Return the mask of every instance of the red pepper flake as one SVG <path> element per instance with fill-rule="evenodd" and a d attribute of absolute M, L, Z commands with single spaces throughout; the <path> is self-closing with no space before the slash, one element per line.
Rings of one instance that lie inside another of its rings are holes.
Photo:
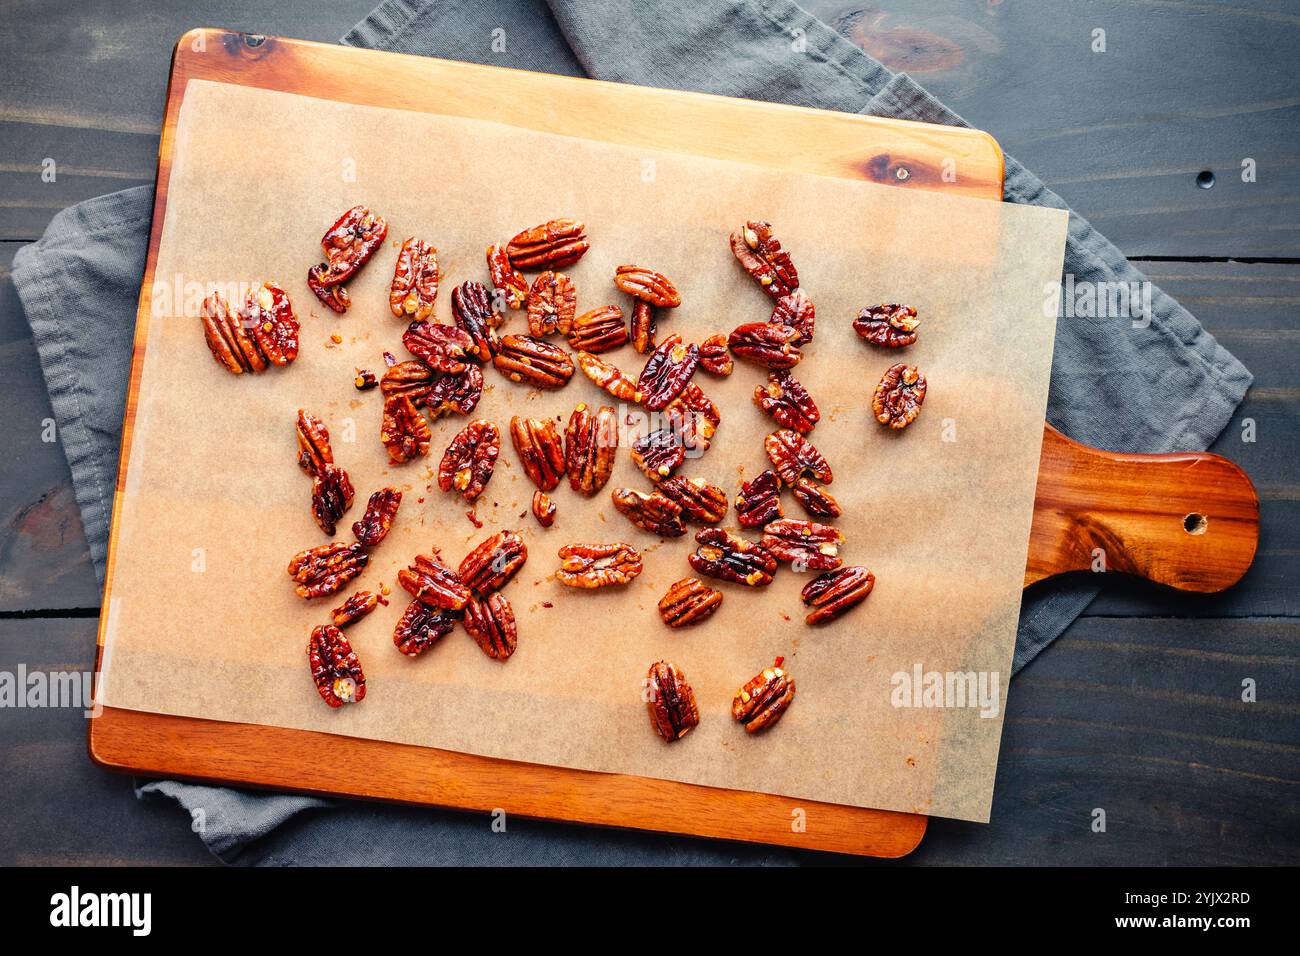
<path fill-rule="evenodd" d="M 469 510 L 464 514 L 476 528 L 483 528 L 483 523 L 477 516 L 473 510 Z"/>

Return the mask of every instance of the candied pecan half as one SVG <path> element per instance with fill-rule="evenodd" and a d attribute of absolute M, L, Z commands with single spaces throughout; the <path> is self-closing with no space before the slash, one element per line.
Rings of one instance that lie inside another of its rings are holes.
<path fill-rule="evenodd" d="M 336 285 L 345 281 L 371 258 L 386 238 L 388 226 L 386 220 L 363 205 L 357 205 L 344 213 L 324 235 L 321 242 L 328 260 L 328 271 L 320 280 L 323 285 Z"/>
<path fill-rule="evenodd" d="M 679 430 L 670 426 L 652 431 L 633 442 L 631 456 L 634 463 L 651 481 L 658 482 L 669 476 L 685 461 L 687 437 Z"/>
<path fill-rule="evenodd" d="M 448 413 L 469 414 L 473 412 L 482 396 L 484 385 L 484 377 L 481 369 L 477 364 L 469 363 L 462 372 L 454 375 L 446 374 L 437 378 L 425 398 L 424 403 L 434 420 Z"/>
<path fill-rule="evenodd" d="M 816 482 L 806 477 L 800 477 L 792 487 L 792 492 L 806 512 L 814 517 L 831 518 L 839 517 L 842 513 L 842 509 L 834 497 L 822 486 Z"/>
<path fill-rule="evenodd" d="M 366 547 L 375 547 L 384 540 L 391 528 L 402 499 L 402 492 L 390 487 L 386 487 L 372 494 L 363 517 L 352 525 L 352 530 L 359 543 Z"/>
<path fill-rule="evenodd" d="M 417 555 L 412 565 L 398 572 L 398 583 L 419 601 L 431 606 L 451 611 L 462 611 L 470 596 L 470 590 L 461 581 L 457 573 L 447 566 L 436 551 L 431 555 Z"/>
<path fill-rule="evenodd" d="M 505 249 L 510 263 L 515 269 L 526 271 L 563 268 L 579 260 L 591 246 L 585 236 L 585 226 L 581 221 L 570 219 L 555 219 L 523 231 L 510 240 Z"/>
<path fill-rule="evenodd" d="M 760 220 L 752 220 L 747 222 L 739 234 L 733 233 L 730 237 L 731 250 L 743 268 L 754 278 L 768 295 L 778 299 L 788 295 L 799 287 L 797 272 L 790 257 L 773 234 L 771 224 Z"/>
<path fill-rule="evenodd" d="M 673 500 L 657 492 L 647 495 L 628 488 L 617 488 L 612 493 L 612 500 L 615 508 L 637 526 L 662 538 L 678 537 L 686 533 L 681 519 L 682 508 Z"/>
<path fill-rule="evenodd" d="M 439 288 L 440 276 L 436 248 L 420 239 L 411 236 L 403 242 L 397 258 L 389 295 L 390 308 L 395 317 L 423 320 L 432 315 Z"/>
<path fill-rule="evenodd" d="M 733 718 L 741 723 L 747 733 L 756 733 L 778 722 L 795 696 L 795 681 L 781 668 L 785 658 L 778 657 L 771 668 L 766 668 L 738 690 L 733 700 L 732 711 Z"/>
<path fill-rule="evenodd" d="M 530 335 L 539 338 L 553 334 L 569 335 L 576 312 L 576 292 L 570 278 L 563 273 L 548 270 L 539 275 L 530 289 L 527 300 L 527 312 Z"/>
<path fill-rule="evenodd" d="M 346 544 L 339 542 L 332 543 L 304 550 L 293 557 L 288 566 L 288 573 L 297 584 L 295 591 L 303 599 L 310 599 L 334 593 L 360 574 L 368 562 L 369 557 L 360 544 Z"/>
<path fill-rule="evenodd" d="M 484 653 L 493 659 L 504 661 L 512 655 L 517 646 L 517 624 L 512 608 L 505 596 L 499 592 L 493 592 L 487 598 L 471 597 L 466 607 L 463 622 L 465 629 Z"/>
<path fill-rule="evenodd" d="M 321 262 L 309 269 L 307 279 L 309 290 L 316 296 L 319 301 L 331 310 L 338 314 L 345 314 L 351 305 L 350 295 L 343 284 L 327 285 L 329 278 L 329 262 Z"/>
<path fill-rule="evenodd" d="M 637 390 L 643 395 L 642 402 L 649 411 L 660 411 L 679 395 L 694 373 L 699 357 L 699 351 L 696 345 L 683 343 L 680 335 L 674 334 L 665 339 L 649 356 L 637 382 Z"/>
<path fill-rule="evenodd" d="M 813 430 L 820 418 L 820 412 L 815 402 L 804 386 L 788 370 L 774 370 L 769 372 L 767 386 L 756 386 L 753 401 L 760 409 L 773 417 L 779 425 L 806 434 Z"/>
<path fill-rule="evenodd" d="M 332 464 L 326 464 L 313 480 L 311 507 L 314 520 L 326 535 L 333 536 L 335 532 L 337 523 L 353 502 L 355 492 L 346 470 Z"/>
<path fill-rule="evenodd" d="M 412 657 L 417 656 L 454 628 L 456 620 L 455 612 L 430 606 L 416 599 L 408 605 L 395 628 L 393 638 L 395 646 L 404 654 Z"/>
<path fill-rule="evenodd" d="M 700 367 L 710 374 L 723 377 L 728 376 L 734 371 L 734 362 L 728 348 L 728 337 L 722 334 L 718 334 L 706 338 L 700 345 Z"/>
<path fill-rule="evenodd" d="M 764 528 L 760 544 L 779 560 L 790 562 L 796 571 L 811 570 L 821 571 L 832 570 L 840 566 L 842 560 L 838 555 L 839 545 L 843 543 L 844 537 L 837 529 L 820 523 L 799 519 L 782 518 L 770 522 Z"/>
<path fill-rule="evenodd" d="M 635 351 L 642 354 L 652 350 L 656 345 L 657 326 L 653 308 L 649 302 L 638 298 L 634 303 L 632 315 L 630 321 L 630 331 L 631 339 Z"/>
<path fill-rule="evenodd" d="M 710 525 L 720 524 L 728 509 L 728 498 L 725 490 L 703 479 L 673 475 L 658 483 L 658 491 L 681 506 L 684 519 Z"/>
<path fill-rule="evenodd" d="M 916 330 L 919 324 L 916 308 L 907 305 L 897 304 L 884 304 L 863 308 L 853 323 L 853 329 L 860 337 L 873 344 L 888 348 L 900 348 L 914 343 L 917 338 Z"/>
<path fill-rule="evenodd" d="M 775 472 L 769 469 L 762 472 L 749 482 L 743 482 L 735 503 L 738 521 L 741 526 L 747 528 L 760 527 L 783 516 L 780 498 L 781 480 Z"/>
<path fill-rule="evenodd" d="M 492 476 L 500 449 L 500 433 L 494 422 L 477 419 L 470 422 L 451 440 L 440 461 L 438 472 L 438 483 L 441 490 L 445 492 L 455 489 L 466 502 L 472 502 L 479 496 Z"/>
<path fill-rule="evenodd" d="M 682 672 L 673 664 L 661 660 L 650 666 L 647 678 L 647 707 L 653 729 L 661 738 L 670 743 L 683 737 L 699 723 L 699 712 L 693 691 Z"/>
<path fill-rule="evenodd" d="M 531 336 L 512 334 L 501 337 L 493 362 L 495 367 L 511 381 L 543 389 L 557 389 L 563 387 L 573 375 L 574 365 L 567 353 L 560 347 Z"/>
<path fill-rule="evenodd" d="M 713 614 L 722 602 L 724 596 L 721 592 L 706 585 L 697 578 L 687 577 L 672 584 L 657 605 L 662 620 L 669 628 L 680 628 L 698 624 Z"/>
<path fill-rule="evenodd" d="M 264 282 L 260 287 L 248 290 L 240 322 L 256 344 L 258 350 L 267 362 L 279 366 L 286 366 L 295 360 L 299 350 L 299 322 L 295 315 L 288 295 L 282 288 L 270 282 Z"/>
<path fill-rule="evenodd" d="M 764 443 L 765 450 L 777 473 L 787 485 L 793 485 L 802 474 L 808 474 L 825 484 L 833 483 L 833 473 L 825 458 L 804 436 L 790 429 L 781 429 L 766 437 Z"/>
<path fill-rule="evenodd" d="M 299 409 L 296 424 L 296 430 L 299 452 L 298 465 L 311 476 L 316 476 L 323 472 L 325 466 L 334 462 L 328 429 L 319 418 L 303 409 Z"/>
<path fill-rule="evenodd" d="M 561 476 L 567 472 L 563 443 L 554 419 L 522 418 L 514 415 L 510 423 L 511 439 L 526 474 L 539 490 L 550 491 L 558 486 Z"/>
<path fill-rule="evenodd" d="M 734 356 L 770 369 L 790 369 L 801 360 L 802 354 L 797 343 L 801 336 L 797 330 L 782 324 L 755 322 L 740 325 L 729 335 L 728 344 L 731 352 Z"/>
<path fill-rule="evenodd" d="M 436 375 L 432 370 L 420 360 L 411 360 L 392 365 L 381 378 L 380 387 L 386 399 L 395 396 L 406 396 L 418 407 L 422 407 L 433 388 Z"/>
<path fill-rule="evenodd" d="M 608 480 L 612 471 L 619 443 L 617 416 L 613 408 L 604 405 L 593 415 L 585 403 L 579 403 L 575 408 L 565 429 L 564 440 L 566 469 L 571 489 L 589 497 L 600 491 Z"/>
<path fill-rule="evenodd" d="M 452 293 L 452 312 L 456 327 L 468 335 L 473 344 L 470 351 L 482 362 L 491 361 L 496 348 L 496 337 L 494 329 L 502 324 L 503 318 L 493 307 L 491 295 L 483 284 L 470 280 L 455 288 Z"/>
<path fill-rule="evenodd" d="M 332 625 L 322 625 L 314 628 L 306 648 L 312 678 L 323 700 L 332 708 L 363 700 L 366 692 L 366 679 L 357 655 L 339 628 Z"/>
<path fill-rule="evenodd" d="M 462 560 L 458 572 L 462 581 L 476 594 L 482 596 L 501 588 L 514 576 L 527 560 L 527 549 L 520 535 L 516 531 L 504 530 L 493 535 L 478 545 Z"/>
<path fill-rule="evenodd" d="M 380 436 L 381 441 L 387 449 L 392 463 L 397 464 L 408 462 L 415 456 L 427 456 L 431 437 L 431 430 L 428 422 L 410 399 L 402 394 L 385 398 Z"/>
<path fill-rule="evenodd" d="M 622 291 L 655 307 L 668 308 L 675 308 L 681 305 L 681 295 L 670 280 L 662 274 L 643 267 L 632 265 L 621 265 L 616 268 L 614 284 Z"/>
<path fill-rule="evenodd" d="M 202 302 L 200 316 L 206 343 L 217 363 L 233 374 L 264 371 L 268 363 L 260 352 L 248 329 L 244 326 L 241 316 L 231 309 L 227 301 L 220 292 L 214 292 Z"/>
<path fill-rule="evenodd" d="M 458 374 L 464 371 L 467 358 L 473 355 L 477 357 L 474 340 L 465 332 L 456 327 L 425 321 L 411 322 L 401 339 L 406 348 L 435 372 Z"/>
<path fill-rule="evenodd" d="M 558 511 L 550 496 L 538 489 L 533 495 L 531 506 L 532 513 L 540 526 L 544 528 L 550 528 L 554 523 Z"/>
<path fill-rule="evenodd" d="M 687 444 L 688 448 L 698 447 L 700 455 L 707 450 L 720 422 L 720 412 L 714 402 L 693 382 L 687 382 L 678 396 L 662 410 L 670 424 L 694 439 L 694 444 Z"/>
<path fill-rule="evenodd" d="M 523 307 L 528 293 L 528 285 L 526 280 L 514 270 L 510 263 L 505 245 L 495 244 L 488 247 L 486 255 L 490 279 L 494 288 L 503 295 L 505 303 L 509 309 L 519 309 Z"/>
<path fill-rule="evenodd" d="M 822 624 L 836 619 L 866 599 L 874 587 L 875 577 L 868 569 L 858 566 L 847 566 L 818 575 L 801 589 L 801 600 L 812 609 L 806 616 L 806 623 L 810 625 Z"/>
<path fill-rule="evenodd" d="M 344 603 L 330 612 L 334 626 L 341 628 L 345 627 L 365 616 L 375 609 L 381 602 L 381 598 L 378 594 L 364 590 L 360 590 L 347 599 Z"/>
<path fill-rule="evenodd" d="M 641 555 L 635 548 L 623 543 L 565 545 L 558 551 L 562 564 L 556 574 L 557 581 L 566 586 L 585 589 L 594 589 L 609 585 L 625 585 L 641 573 L 643 567 Z"/>
<path fill-rule="evenodd" d="M 801 346 L 808 344 L 813 340 L 815 327 L 815 308 L 813 302 L 802 290 L 797 289 L 776 301 L 769 322 L 787 326 L 796 330 L 799 334 L 799 338 L 794 344 Z"/>
<path fill-rule="evenodd" d="M 586 376 L 593 382 L 614 397 L 623 401 L 639 403 L 643 397 L 633 381 L 614 365 L 595 355 L 588 352 L 579 352 L 577 356 L 578 365 Z"/>
<path fill-rule="evenodd" d="M 568 337 L 569 345 L 576 350 L 595 354 L 605 352 L 623 346 L 628 340 L 628 332 L 622 311 L 617 305 L 607 305 L 589 311 L 574 318 Z"/>
<path fill-rule="evenodd" d="M 770 584 L 778 568 L 777 559 L 759 544 L 736 536 L 718 528 L 707 528 L 697 532 L 695 537 L 699 547 L 687 557 L 692 568 L 700 574 L 753 587 L 759 587 Z"/>
<path fill-rule="evenodd" d="M 876 388 L 872 400 L 872 408 L 877 420 L 893 429 L 902 429 L 916 419 L 925 398 L 927 386 L 926 380 L 916 367 L 899 363 L 889 368 Z"/>

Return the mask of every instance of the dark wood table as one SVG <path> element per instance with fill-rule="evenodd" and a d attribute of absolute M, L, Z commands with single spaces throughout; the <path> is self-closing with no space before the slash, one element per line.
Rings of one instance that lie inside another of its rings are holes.
<path fill-rule="evenodd" d="M 1225 594 L 1195 598 L 1116 578 L 1082 618 L 1015 680 L 1009 702 L 991 825 L 936 821 L 911 863 L 1276 864 L 1300 862 L 1300 411 L 1300 85 L 1296 80 L 1300 17 L 1283 3 L 1258 0 L 1227 5 L 899 0 L 868 7 L 804 0 L 805 5 L 887 65 L 910 72 L 973 124 L 988 130 L 1197 316 L 1257 377 L 1247 400 L 1213 449 L 1243 464 L 1261 492 L 1263 530 L 1256 564 L 1241 584 Z M 333 41 L 368 12 L 372 0 L 281 0 L 274 11 L 248 13 L 229 0 L 155 4 L 90 0 L 69 11 L 21 0 L 6 8 L 0 83 L 0 376 L 6 449 L 0 460 L 0 670 L 82 671 L 92 665 L 100 597 L 61 447 L 41 439 L 49 408 L 36 353 L 8 271 L 17 247 L 36 239 L 57 210 L 94 195 L 152 181 L 170 46 L 186 28 L 205 25 Z M 0 863 L 193 863 L 211 861 L 181 810 L 134 800 L 129 779 L 101 771 L 88 761 L 80 710 L 0 710 Z M 56 183 L 41 181 L 43 158 L 59 163 Z M 1092 52 L 1095 29 L 1106 31 L 1106 53 Z M 1096 808 L 1106 810 L 1106 832 L 1092 832 Z M 1247 679 L 1258 688 L 1255 703 L 1241 700 Z M 1255 182 L 1242 180 L 1245 160 L 1254 160 Z"/>

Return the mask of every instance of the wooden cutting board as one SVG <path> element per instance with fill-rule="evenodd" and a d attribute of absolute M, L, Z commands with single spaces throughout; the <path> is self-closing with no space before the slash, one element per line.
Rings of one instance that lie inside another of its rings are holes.
<path fill-rule="evenodd" d="M 159 158 L 158 181 L 144 289 L 151 287 L 164 220 L 176 125 L 188 82 L 203 79 L 360 104 L 498 121 L 526 129 L 682 152 L 802 172 L 1001 200 L 1003 159 L 996 141 L 978 131 L 538 74 L 215 30 L 194 30 L 182 37 L 174 54 Z M 627 775 L 589 772 L 336 735 L 106 708 L 90 722 L 89 753 L 102 766 L 125 771 L 482 811 L 501 810 L 526 816 L 887 857 L 902 856 L 918 846 L 927 825 L 925 816 L 827 804 Z M 1071 441 L 1046 426 L 1025 585 L 1055 574 L 1106 567 L 1195 592 L 1221 590 L 1241 578 L 1253 558 L 1258 534 L 1258 500 L 1248 479 L 1233 463 L 1212 454 L 1122 455 L 1099 451 Z M 141 300 L 117 491 L 122 493 L 138 401 L 148 305 Z M 112 557 L 118 536 L 115 513 L 104 605 L 112 591 Z"/>

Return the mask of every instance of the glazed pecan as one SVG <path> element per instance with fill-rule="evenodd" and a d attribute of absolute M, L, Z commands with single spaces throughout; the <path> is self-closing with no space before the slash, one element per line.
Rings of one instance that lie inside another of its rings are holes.
<path fill-rule="evenodd" d="M 393 638 L 395 646 L 404 654 L 412 657 L 417 656 L 454 628 L 456 620 L 456 613 L 444 609 L 432 607 L 416 599 L 408 605 L 395 628 Z"/>
<path fill-rule="evenodd" d="M 872 344 L 888 348 L 897 348 L 909 345 L 916 341 L 919 322 L 916 309 L 910 306 L 899 304 L 883 304 L 864 308 L 853 322 L 854 331 L 861 337 Z"/>
<path fill-rule="evenodd" d="M 574 319 L 568 337 L 569 345 L 576 350 L 591 353 L 602 353 L 623 346 L 628 340 L 628 332 L 622 311 L 617 305 L 607 305 L 587 312 Z"/>
<path fill-rule="evenodd" d="M 366 691 L 366 679 L 358 658 L 348 641 L 338 627 L 331 625 L 321 625 L 313 629 L 307 647 L 311 676 L 322 698 L 330 707 L 335 708 L 364 699 Z"/>
<path fill-rule="evenodd" d="M 299 409 L 296 424 L 296 431 L 299 451 L 298 464 L 308 475 L 315 476 L 321 474 L 326 466 L 334 463 L 328 430 L 320 419 L 303 409 Z"/>
<path fill-rule="evenodd" d="M 741 526 L 747 528 L 760 527 L 784 516 L 780 499 L 781 480 L 775 472 L 769 469 L 762 472 L 749 482 L 743 482 L 735 503 L 738 521 Z"/>
<path fill-rule="evenodd" d="M 526 474 L 539 490 L 550 491 L 558 486 L 561 476 L 567 472 L 563 443 L 554 419 L 521 418 L 516 416 L 511 418 L 510 429 L 511 439 Z"/>
<path fill-rule="evenodd" d="M 633 381 L 614 365 L 595 355 L 587 352 L 579 352 L 577 356 L 578 365 L 586 376 L 593 382 L 614 397 L 623 401 L 639 403 L 643 397 Z"/>
<path fill-rule="evenodd" d="M 681 506 L 684 519 L 708 525 L 715 525 L 721 522 L 728 510 L 728 498 L 725 490 L 703 479 L 673 475 L 658 483 L 658 491 Z"/>
<path fill-rule="evenodd" d="M 501 337 L 493 362 L 498 371 L 512 381 L 543 389 L 557 389 L 563 387 L 573 375 L 574 365 L 567 353 L 561 348 L 537 338 L 524 335 L 512 334 Z"/>
<path fill-rule="evenodd" d="M 779 425 L 806 434 L 813 430 L 820 418 L 820 412 L 815 402 L 804 386 L 787 370 L 774 370 L 769 372 L 767 386 L 756 387 L 753 401 L 759 408 L 773 417 Z"/>
<path fill-rule="evenodd" d="M 802 588 L 801 597 L 803 603 L 811 608 L 805 619 L 807 624 L 814 625 L 825 623 L 836 619 L 866 599 L 874 587 L 875 577 L 868 569 L 858 566 L 846 566 L 819 575 Z"/>
<path fill-rule="evenodd" d="M 366 263 L 383 242 L 387 234 L 387 221 L 362 205 L 358 205 L 346 211 L 322 237 L 322 243 L 328 262 L 328 269 L 318 278 L 322 285 L 330 286 L 342 283 Z"/>
<path fill-rule="evenodd" d="M 683 737 L 699 723 L 699 712 L 693 691 L 682 672 L 673 664 L 660 660 L 650 667 L 646 682 L 646 693 L 647 707 L 653 729 L 661 738 L 670 743 Z"/>
<path fill-rule="evenodd" d="M 730 237 L 731 250 L 743 268 L 754 278 L 768 295 L 778 299 L 788 295 L 799 287 L 798 275 L 789 255 L 774 236 L 770 224 L 760 220 L 752 220 L 747 222 L 739 234 L 733 233 Z"/>
<path fill-rule="evenodd" d="M 721 592 L 706 585 L 697 578 L 689 577 L 673 583 L 657 604 L 662 621 L 670 628 L 680 628 L 700 623 L 714 613 L 722 602 L 724 596 Z"/>
<path fill-rule="evenodd" d="M 806 477 L 800 477 L 792 487 L 792 492 L 806 512 L 814 517 L 827 518 L 839 517 L 842 513 L 842 509 L 834 497 L 821 485 Z"/>
<path fill-rule="evenodd" d="M 797 330 L 785 325 L 773 323 L 754 322 L 742 324 L 732 331 L 728 340 L 729 349 L 734 356 L 762 366 L 770 370 L 791 368 L 801 360 L 802 354 L 797 343 L 801 336 Z"/>
<path fill-rule="evenodd" d="M 628 488 L 616 488 L 611 495 L 615 508 L 637 526 L 662 538 L 678 537 L 686 533 L 682 522 L 682 508 L 673 500 L 657 492 L 647 495 Z"/>
<path fill-rule="evenodd" d="M 307 279 L 309 290 L 316 296 L 319 301 L 335 313 L 342 314 L 346 313 L 351 304 L 350 296 L 345 286 L 341 284 L 331 285 L 326 284 L 329 279 L 329 262 L 321 262 L 309 269 Z"/>
<path fill-rule="evenodd" d="M 694 373 L 699 357 L 698 347 L 693 344 L 683 344 L 680 335 L 674 334 L 665 339 L 648 358 L 637 382 L 637 390 L 643 395 L 642 402 L 649 411 L 661 410 L 680 394 Z"/>
<path fill-rule="evenodd" d="M 510 263 L 505 246 L 495 243 L 487 248 L 487 264 L 492 285 L 503 297 L 506 306 L 511 309 L 519 309 L 524 306 L 528 290 L 528 285 L 525 279 L 514 270 Z"/>
<path fill-rule="evenodd" d="M 676 428 L 669 426 L 652 431 L 633 442 L 631 452 L 632 460 L 641 471 L 654 482 L 658 482 L 671 475 L 686 459 L 686 446 L 688 437 Z"/>
<path fill-rule="evenodd" d="M 462 561 L 458 570 L 461 579 L 476 595 L 483 596 L 501 588 L 514 576 L 527 560 L 527 549 L 520 535 L 514 531 L 506 530 L 494 534 L 474 548 Z"/>
<path fill-rule="evenodd" d="M 398 583 L 419 601 L 430 606 L 450 611 L 463 610 L 470 596 L 470 590 L 462 582 L 458 574 L 446 565 L 435 550 L 432 555 L 417 555 L 412 565 L 398 572 Z"/>
<path fill-rule="evenodd" d="M 801 519 L 781 518 L 768 523 L 764 528 L 760 544 L 779 560 L 790 562 L 796 571 L 812 570 L 819 571 L 832 570 L 840 566 L 842 560 L 838 555 L 838 546 L 844 542 L 843 535 L 833 527 Z"/>
<path fill-rule="evenodd" d="M 314 520 L 326 535 L 331 536 L 335 533 L 337 523 L 353 502 L 354 490 L 346 470 L 332 464 L 326 464 L 313 480 L 311 507 Z"/>
<path fill-rule="evenodd" d="M 570 219 L 555 219 L 523 231 L 510 240 L 505 249 L 510 263 L 516 269 L 526 271 L 563 268 L 579 260 L 590 247 L 585 235 L 585 227 L 582 222 Z"/>
<path fill-rule="evenodd" d="M 584 402 L 575 407 L 565 430 L 564 439 L 566 469 L 570 486 L 574 490 L 589 497 L 600 491 L 609 479 L 614 464 L 619 442 L 617 415 L 612 407 L 602 406 L 594 416 Z"/>
<path fill-rule="evenodd" d="M 422 360 L 432 371 L 456 375 L 464 371 L 468 356 L 477 356 L 474 340 L 465 332 L 453 326 L 424 321 L 411 323 L 403 334 L 402 343 L 411 353 Z"/>
<path fill-rule="evenodd" d="M 794 344 L 801 346 L 808 344 L 813 340 L 815 327 L 815 308 L 812 301 L 802 290 L 797 289 L 776 301 L 769 322 L 786 326 L 794 329 L 800 334 Z"/>
<path fill-rule="evenodd" d="M 303 599 L 310 599 L 334 593 L 341 589 L 346 583 L 359 575 L 368 563 L 369 557 L 360 544 L 348 544 L 335 542 L 298 552 L 291 560 L 288 566 L 288 573 L 297 584 L 295 591 Z"/>
<path fill-rule="evenodd" d="M 695 537 L 699 547 L 687 557 L 691 567 L 700 574 L 753 587 L 759 587 L 770 584 L 778 568 L 777 559 L 760 545 L 718 528 L 707 528 L 697 532 Z"/>
<path fill-rule="evenodd" d="M 438 472 L 438 483 L 441 490 L 445 492 L 455 489 L 465 501 L 472 502 L 479 496 L 492 476 L 500 449 L 500 433 L 494 422 L 478 419 L 470 422 L 451 440 L 440 461 Z"/>
<path fill-rule="evenodd" d="M 452 312 L 456 327 L 465 333 L 473 343 L 471 351 L 480 362 L 491 361 L 496 348 L 496 337 L 494 329 L 503 323 L 503 317 L 493 309 L 492 298 L 486 287 L 477 281 L 469 280 L 455 288 L 452 293 Z"/>
<path fill-rule="evenodd" d="M 494 660 L 507 660 L 517 648 L 517 626 L 513 610 L 504 595 L 499 592 L 493 592 L 487 598 L 471 597 L 466 606 L 463 621 L 465 629 L 475 641 L 483 652 Z"/>
<path fill-rule="evenodd" d="M 871 406 L 878 422 L 894 429 L 902 429 L 916 419 L 926 394 L 926 380 L 916 367 L 899 363 L 888 369 L 874 392 Z"/>
<path fill-rule="evenodd" d="M 808 474 L 825 484 L 833 483 L 833 473 L 825 458 L 804 436 L 790 429 L 781 429 L 766 437 L 764 443 L 765 450 L 777 473 L 787 485 L 793 485 L 803 474 Z"/>
<path fill-rule="evenodd" d="M 654 349 L 656 344 L 657 326 L 654 314 L 654 310 L 650 303 L 642 299 L 637 299 L 634 303 L 630 324 L 630 334 L 634 349 L 638 353 L 643 354 Z"/>
<path fill-rule="evenodd" d="M 706 338 L 700 345 L 700 366 L 708 373 L 719 376 L 728 376 L 734 371 L 734 362 L 728 348 L 728 336 L 718 334 Z"/>
<path fill-rule="evenodd" d="M 527 312 L 530 335 L 539 338 L 553 334 L 569 335 L 576 312 L 576 293 L 572 281 L 563 273 L 548 270 L 539 275 L 532 285 L 527 298 Z"/>
<path fill-rule="evenodd" d="M 382 599 L 378 594 L 365 590 L 361 590 L 352 595 L 341 605 L 330 612 L 334 626 L 341 628 L 347 626 L 368 614 L 378 606 Z"/>
<path fill-rule="evenodd" d="M 641 555 L 635 548 L 623 543 L 579 544 L 567 545 L 559 549 L 561 565 L 556 574 L 557 581 L 566 586 L 585 589 L 594 589 L 609 585 L 625 585 L 641 573 L 643 567 Z"/>
<path fill-rule="evenodd" d="M 552 499 L 544 492 L 538 490 L 533 493 L 531 505 L 532 512 L 539 525 L 544 528 L 552 527 L 556 518 L 557 509 Z"/>
<path fill-rule="evenodd" d="M 436 375 L 432 370 L 420 360 L 412 360 L 392 365 L 381 378 L 380 387 L 386 399 L 396 396 L 406 396 L 418 407 L 423 407 L 427 397 L 433 389 Z"/>
<path fill-rule="evenodd" d="M 693 382 L 687 382 L 678 396 L 663 409 L 664 416 L 673 427 L 693 438 L 694 442 L 686 447 L 697 449 L 700 455 L 707 450 L 720 422 L 720 413 L 715 403 Z"/>
<path fill-rule="evenodd" d="M 436 248 L 420 239 L 412 237 L 404 241 L 398 255 L 389 295 L 390 308 L 395 317 L 424 320 L 433 314 L 440 278 Z"/>
<path fill-rule="evenodd" d="M 380 437 L 381 441 L 387 449 L 392 463 L 397 464 L 408 462 L 415 456 L 427 456 L 432 433 L 428 422 L 410 399 L 403 395 L 394 395 L 385 399 Z"/>
<path fill-rule="evenodd" d="M 202 304 L 200 315 L 206 343 L 215 361 L 233 374 L 263 371 L 267 366 L 267 361 L 262 355 L 255 340 L 243 323 L 241 316 L 232 310 L 221 292 L 214 292 L 206 298 Z"/>
<path fill-rule="evenodd" d="M 681 296 L 671 281 L 660 273 L 643 267 L 632 265 L 619 265 L 616 270 L 614 284 L 622 291 L 655 307 L 668 308 L 675 308 L 681 305 Z"/>
<path fill-rule="evenodd" d="M 257 349 L 266 361 L 276 366 L 286 366 L 295 360 L 299 350 L 299 324 L 287 293 L 275 284 L 265 281 L 261 286 L 248 292 L 239 322 L 256 344 Z"/>
<path fill-rule="evenodd" d="M 447 374 L 437 377 L 423 401 L 434 421 L 446 413 L 472 414 L 483 394 L 484 382 L 482 370 L 477 364 L 471 363 L 466 365 L 464 371 L 454 375 Z"/>
<path fill-rule="evenodd" d="M 776 723 L 788 708 L 795 694 L 795 681 L 781 668 L 784 658 L 778 657 L 771 668 L 766 668 L 738 690 L 733 701 L 732 710 L 733 718 L 742 724 L 747 733 L 756 733 Z"/>
<path fill-rule="evenodd" d="M 402 499 L 402 492 L 390 487 L 386 487 L 372 494 L 363 517 L 352 525 L 352 530 L 359 543 L 366 547 L 375 547 L 384 540 L 391 528 Z"/>

